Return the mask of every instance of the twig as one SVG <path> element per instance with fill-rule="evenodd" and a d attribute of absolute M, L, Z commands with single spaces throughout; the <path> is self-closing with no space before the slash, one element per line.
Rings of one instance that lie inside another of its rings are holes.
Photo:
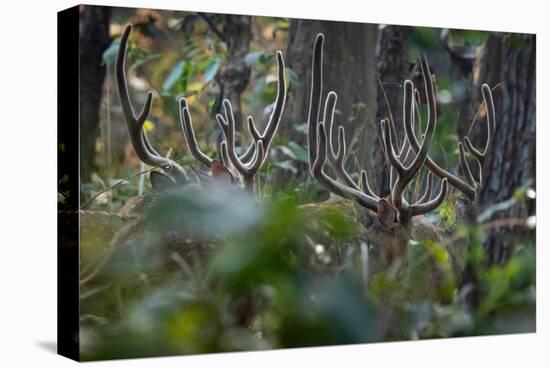
<path fill-rule="evenodd" d="M 225 43 L 228 44 L 228 42 L 225 36 L 217 27 L 212 21 L 206 14 L 201 12 L 197 12 L 197 15 L 201 17 L 208 25 L 211 30 Z"/>
<path fill-rule="evenodd" d="M 82 205 L 81 204 L 80 210 L 84 209 L 89 205 L 98 197 L 104 193 L 113 189 L 121 185 L 125 182 L 133 178 L 138 176 L 149 172 L 159 167 L 153 167 L 146 170 L 135 173 L 122 179 L 116 183 L 100 191 L 94 195 Z"/>
<path fill-rule="evenodd" d="M 494 229 L 504 227 L 523 227 L 531 229 L 531 226 L 527 223 L 527 219 L 519 218 L 504 218 L 502 219 L 498 219 L 482 224 L 481 227 L 484 230 Z"/>
<path fill-rule="evenodd" d="M 381 82 L 380 78 L 377 78 L 377 80 L 382 91 L 385 102 L 388 112 L 391 123 L 395 126 L 395 121 L 392 113 L 387 95 L 384 87 L 382 82 Z M 396 139 L 397 145 L 401 146 L 400 145 L 397 137 L 395 137 Z"/>
<path fill-rule="evenodd" d="M 496 229 L 504 227 L 521 227 L 532 230 L 534 227 L 528 223 L 528 218 L 504 218 L 502 219 L 498 219 L 488 222 L 480 224 L 479 228 L 485 231 L 491 230 L 492 229 Z M 456 234 L 450 238 L 452 243 L 460 239 L 465 237 L 465 235 L 460 234 Z"/>
<path fill-rule="evenodd" d="M 485 102 L 481 102 L 473 118 L 469 128 L 468 130 L 468 134 L 467 135 L 469 136 L 477 120 L 477 118 L 481 112 L 482 107 L 485 105 Z M 500 87 L 502 83 L 500 82 L 499 82 L 490 90 L 493 92 L 498 88 Z"/>
<path fill-rule="evenodd" d="M 377 78 L 378 83 L 381 89 L 385 102 L 387 110 L 388 110 L 389 118 L 393 126 L 395 126 L 395 123 L 389 102 L 384 86 L 380 79 L 381 78 Z M 391 165 L 388 158 L 387 154 L 390 154 L 387 152 L 385 152 L 384 157 L 386 164 L 389 168 L 391 172 Z M 379 134 L 377 134 L 377 139 L 379 143 L 383 148 L 384 145 L 383 140 Z M 399 139 L 396 135 L 395 138 L 398 145 L 399 146 L 400 146 Z"/>

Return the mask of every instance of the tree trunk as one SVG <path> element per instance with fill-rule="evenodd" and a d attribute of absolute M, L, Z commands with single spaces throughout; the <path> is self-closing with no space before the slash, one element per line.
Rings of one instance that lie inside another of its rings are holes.
<path fill-rule="evenodd" d="M 473 109 L 474 102 L 473 97 L 476 95 L 473 77 L 473 68 L 475 60 L 475 47 L 467 45 L 454 46 L 447 38 L 447 49 L 451 62 L 451 74 L 453 78 L 455 88 L 460 88 L 464 91 L 458 100 L 453 101 L 453 105 L 456 107 L 458 114 L 458 120 L 457 133 L 460 140 L 468 134 L 474 112 Z"/>
<path fill-rule="evenodd" d="M 104 50 L 110 45 L 109 28 L 109 21 L 111 14 L 111 8 L 100 6 L 85 6 L 81 16 L 80 49 L 80 111 L 80 178 L 82 182 L 89 181 L 94 165 L 96 140 L 99 134 L 99 115 L 103 84 L 106 72 L 106 66 L 102 64 L 102 57 Z"/>
<path fill-rule="evenodd" d="M 242 125 L 242 113 L 241 96 L 248 85 L 251 73 L 250 67 L 245 64 L 245 57 L 249 51 L 252 34 L 251 28 L 252 24 L 252 17 L 239 15 L 225 15 L 224 34 L 227 43 L 229 55 L 227 64 L 220 74 L 218 79 L 221 89 L 223 97 L 227 99 L 231 102 L 235 118 L 235 122 L 237 131 Z"/>
<path fill-rule="evenodd" d="M 504 201 L 512 197 L 517 188 L 530 182 L 529 187 L 535 187 L 535 131 L 536 93 L 535 89 L 536 67 L 535 35 L 512 35 L 492 34 L 487 41 L 480 62 L 480 82 L 488 83 L 492 88 L 500 84 L 494 92 L 496 115 L 496 132 L 493 144 L 484 162 L 484 183 L 479 199 L 481 206 L 486 206 Z M 490 232 L 485 242 L 488 258 L 491 263 L 500 263 L 506 260 L 518 239 L 525 239 L 524 233 L 515 229 L 502 228 Z M 498 212 L 493 218 L 525 218 L 530 215 L 534 215 L 535 207 L 534 201 L 517 203 L 507 210 Z M 472 133 L 476 146 L 481 146 L 485 140 L 486 130 L 483 121 L 478 121 L 477 127 Z M 528 233 L 534 241 L 534 231 Z"/>
<path fill-rule="evenodd" d="M 320 32 L 325 34 L 323 78 L 323 96 L 333 89 L 338 95 L 335 123 L 344 125 L 350 156 L 347 165 L 355 167 L 357 162 L 350 157 L 356 157 L 358 165 L 364 165 L 368 157 L 368 152 L 356 148 L 367 143 L 361 140 L 356 133 L 364 134 L 368 130 L 367 137 L 373 136 L 370 124 L 374 115 L 375 98 L 374 53 L 377 35 L 377 25 L 357 23 L 291 19 L 285 61 L 287 67 L 296 73 L 299 81 L 298 87 L 289 88 L 283 120 L 279 130 L 281 136 L 302 146 L 307 147 L 305 130 L 300 131 L 295 128 L 306 123 L 310 98 L 311 69 L 313 46 L 316 35 Z M 302 177 L 308 174 L 307 164 L 301 164 L 295 178 Z M 279 180 L 287 180 L 289 175 L 281 172 Z"/>
<path fill-rule="evenodd" d="M 378 121 L 391 116 L 395 122 L 399 141 L 402 142 L 404 137 L 402 128 L 403 92 L 403 82 L 410 76 L 410 66 L 407 59 L 407 27 L 388 25 L 380 30 L 376 55 L 376 66 L 377 76 L 376 87 L 377 93 L 376 102 L 377 102 L 375 139 L 371 145 L 371 167 L 369 177 L 372 189 L 381 196 L 389 195 L 389 170 L 382 146 L 382 136 Z"/>

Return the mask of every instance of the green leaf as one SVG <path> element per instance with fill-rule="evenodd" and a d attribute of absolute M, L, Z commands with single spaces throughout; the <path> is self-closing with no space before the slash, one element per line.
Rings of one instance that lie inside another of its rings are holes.
<path fill-rule="evenodd" d="M 177 82 L 183 74 L 185 69 L 186 63 L 186 61 L 182 60 L 175 65 L 170 72 L 162 87 L 163 91 L 169 91 Z"/>
<path fill-rule="evenodd" d="M 130 69 L 135 69 L 148 62 L 151 61 L 157 60 L 162 58 L 163 55 L 160 53 L 153 53 L 155 54 L 151 54 L 144 57 L 136 60 L 130 65 Z"/>
<path fill-rule="evenodd" d="M 299 123 L 293 124 L 293 129 L 303 134 L 307 134 L 308 132 L 308 123 L 306 122 L 301 122 L 303 123 Z"/>
<path fill-rule="evenodd" d="M 280 162 L 275 162 L 272 164 L 276 167 L 281 168 L 285 170 L 291 171 L 293 173 L 297 173 L 297 168 L 295 167 L 294 166 L 291 161 L 278 161 Z"/>
<path fill-rule="evenodd" d="M 204 82 L 205 84 L 211 81 L 216 75 L 221 65 L 221 60 L 219 59 L 215 59 L 210 62 L 206 68 L 204 74 Z"/>
<path fill-rule="evenodd" d="M 119 37 L 118 39 L 113 40 L 109 47 L 103 52 L 102 57 L 102 63 L 103 65 L 112 64 L 115 62 L 119 47 L 120 41 Z"/>
<path fill-rule="evenodd" d="M 264 102 L 268 102 L 271 103 L 274 99 L 275 101 L 277 91 L 275 85 L 271 84 L 264 84 L 264 88 L 263 88 L 261 97 Z"/>
<path fill-rule="evenodd" d="M 306 163 L 309 161 L 308 156 L 306 149 L 294 142 L 290 141 L 288 144 L 288 146 L 292 151 L 298 160 Z"/>
<path fill-rule="evenodd" d="M 288 142 L 285 142 L 285 144 L 279 144 L 275 147 L 279 150 L 286 156 L 293 160 L 295 160 L 297 159 L 295 154 L 294 153 L 288 146 Z"/>
<path fill-rule="evenodd" d="M 251 66 L 257 63 L 260 59 L 260 58 L 263 54 L 263 52 L 250 52 L 245 56 L 244 61 L 247 66 Z"/>
<path fill-rule="evenodd" d="M 299 78 L 296 72 L 293 70 L 289 68 L 285 68 L 285 77 L 290 87 L 295 87 L 295 88 L 299 86 Z"/>
<path fill-rule="evenodd" d="M 446 201 L 440 205 L 439 212 L 440 216 L 442 220 L 445 224 L 450 225 L 454 224 L 456 221 L 456 214 L 454 205 L 450 202 Z"/>
<path fill-rule="evenodd" d="M 448 264 L 450 260 L 449 255 L 445 247 L 439 243 L 434 241 L 425 241 L 421 244 L 431 255 L 438 265 L 443 265 Z"/>
<path fill-rule="evenodd" d="M 479 46 L 486 42 L 488 38 L 489 34 L 488 32 L 480 31 L 475 31 L 469 30 L 471 31 L 463 31 L 463 36 L 466 42 L 473 46 Z"/>
<path fill-rule="evenodd" d="M 449 31 L 449 36 L 454 43 L 461 44 L 466 43 L 472 46 L 476 47 L 481 45 L 486 42 L 489 34 L 488 32 L 471 30 L 458 30 L 454 29 Z"/>

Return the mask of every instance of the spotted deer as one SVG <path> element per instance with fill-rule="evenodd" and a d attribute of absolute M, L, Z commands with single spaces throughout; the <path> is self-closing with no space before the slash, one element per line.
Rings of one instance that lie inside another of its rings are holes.
<path fill-rule="evenodd" d="M 395 122 L 388 118 L 381 121 L 383 148 L 390 164 L 389 197 L 380 197 L 371 189 L 366 170 L 361 171 L 359 183 L 355 182 L 344 167 L 348 157 L 344 128 L 339 125 L 336 139 L 333 138 L 334 116 L 338 94 L 332 91 L 328 93 L 323 104 L 322 78 L 323 46 L 324 35 L 319 34 L 315 40 L 312 66 L 311 95 L 308 119 L 308 151 L 311 175 L 324 187 L 339 197 L 349 200 L 338 208 L 349 210 L 347 203 L 354 203 L 356 217 L 363 229 L 360 239 L 371 245 L 373 270 L 385 269 L 402 256 L 410 239 L 444 242 L 445 233 L 423 216 L 439 207 L 445 199 L 450 185 L 460 191 L 473 205 L 481 184 L 481 161 L 489 148 L 495 127 L 494 107 L 490 88 L 484 84 L 482 91 L 487 110 L 488 138 L 483 151 L 476 149 L 467 136 L 459 143 L 460 165 L 465 178 L 461 178 L 440 167 L 427 155 L 437 122 L 435 88 L 425 57 L 420 62 L 429 114 L 425 130 L 418 138 L 416 130 L 422 125 L 415 120 L 418 107 L 414 96 L 418 93 L 412 81 L 405 81 L 403 102 L 405 139 L 401 144 L 397 140 Z M 282 53 L 277 51 L 278 88 L 273 110 L 263 134 L 259 132 L 252 117 L 247 118 L 248 130 L 252 140 L 241 155 L 237 151 L 235 120 L 230 102 L 226 100 L 222 103 L 223 113 L 216 114 L 216 120 L 222 132 L 223 138 L 218 151 L 219 160 L 208 156 L 199 147 L 193 127 L 188 101 L 184 97 L 179 100 L 180 125 L 190 153 L 207 170 L 192 168 L 192 172 L 202 186 L 236 189 L 247 194 L 253 193 L 256 174 L 266 159 L 274 135 L 281 120 L 286 98 L 285 69 Z M 122 210 L 124 216 L 134 218 L 115 234 L 112 244 L 130 242 L 145 232 L 141 229 L 145 220 L 141 214 L 149 208 L 168 191 L 185 187 L 190 184 L 189 172 L 176 162 L 159 154 L 151 145 L 143 128 L 151 108 L 153 96 L 149 91 L 141 112 L 136 115 L 129 96 L 125 72 L 126 49 L 132 27 L 128 25 L 122 34 L 116 62 L 116 81 L 125 120 L 133 149 L 142 162 L 155 168 L 149 176 L 155 192 L 131 200 Z M 405 196 L 407 187 L 419 178 L 419 171 L 424 167 L 429 170 L 421 197 L 409 201 Z M 191 243 L 201 250 L 209 244 L 195 238 L 189 238 L 186 233 L 170 233 L 160 240 L 164 243 Z M 467 160 L 466 149 L 478 167 L 476 180 Z M 432 195 L 434 177 L 441 178 L 438 194 Z M 302 210 L 318 209 L 324 205 L 311 204 L 302 206 Z M 98 267 L 88 274 L 84 274 L 83 281 L 93 278 Z M 326 169 L 331 170 L 337 177 L 331 177 Z"/>
<path fill-rule="evenodd" d="M 242 178 L 245 190 L 253 192 L 255 178 L 262 164 L 266 161 L 271 143 L 281 120 L 286 98 L 285 67 L 282 52 L 278 50 L 276 54 L 277 64 L 277 93 L 273 110 L 263 133 L 259 132 L 252 116 L 248 116 L 247 124 L 252 140 L 243 154 L 239 155 L 236 149 L 236 143 L 235 119 L 230 101 L 226 99 L 223 103 L 224 114 L 217 113 L 216 118 L 225 139 L 219 144 L 219 152 L 220 160 L 213 159 L 205 154 L 198 145 L 194 131 L 188 101 L 184 96 L 179 99 L 179 108 L 181 128 L 190 153 L 199 162 L 207 168 L 207 172 L 194 169 L 195 173 L 202 183 L 210 179 L 220 179 L 231 182 L 235 182 L 235 170 Z M 186 184 L 190 180 L 184 168 L 176 162 L 161 155 L 152 147 L 143 128 L 151 108 L 153 95 L 150 90 L 147 94 L 145 103 L 140 113 L 136 116 L 130 100 L 125 73 L 125 61 L 128 41 L 132 28 L 130 24 L 125 28 L 120 40 L 119 49 L 116 60 L 116 83 L 130 140 L 136 154 L 147 165 L 161 169 L 164 173 L 156 171 L 151 177 L 152 183 L 163 182 L 170 182 L 174 184 Z"/>
<path fill-rule="evenodd" d="M 149 115 L 153 101 L 153 93 L 148 90 L 142 110 L 137 115 L 131 102 L 126 78 L 125 63 L 128 42 L 133 27 L 128 23 L 121 36 L 115 67 L 116 83 L 125 122 L 133 150 L 141 161 L 154 169 L 149 176 L 154 192 L 130 199 L 115 216 L 108 213 L 99 217 L 97 213 L 81 212 L 80 216 L 85 218 L 90 228 L 98 222 L 97 218 L 102 217 L 101 228 L 109 228 L 108 223 L 115 223 L 117 228 L 102 233 L 109 232 L 112 238 L 108 247 L 100 257 L 93 257 L 90 265 L 82 267 L 81 284 L 93 279 L 115 247 L 125 243 L 131 243 L 148 236 L 149 232 L 144 230 L 146 218 L 144 214 L 169 193 L 175 193 L 187 188 L 194 189 L 198 186 L 213 191 L 236 190 L 245 194 L 252 194 L 255 190 L 255 180 L 258 172 L 267 159 L 270 146 L 281 120 L 286 98 L 285 65 L 281 51 L 276 52 L 277 68 L 277 93 L 272 112 L 263 132 L 259 131 L 252 116 L 248 116 L 247 121 L 248 130 L 252 139 L 242 154 L 237 153 L 236 123 L 230 100 L 223 100 L 223 113 L 216 114 L 216 120 L 222 132 L 223 140 L 218 146 L 218 159 L 210 157 L 201 150 L 196 139 L 188 100 L 182 96 L 178 101 L 180 126 L 190 154 L 204 167 L 200 168 L 191 167 L 190 171 L 172 159 L 162 156 L 151 144 L 143 127 Z M 194 248 L 202 252 L 209 244 L 199 238 L 191 238 L 188 233 L 173 231 L 169 233 L 164 233 L 155 242 L 172 247 L 184 243 L 187 249 Z M 87 255 L 86 246 L 82 245 L 84 258 Z M 90 232 L 90 237 L 94 237 L 98 232 L 94 230 Z M 195 176 L 197 182 L 193 183 L 190 173 Z M 97 246 L 97 241 L 92 241 L 92 246 Z"/>
<path fill-rule="evenodd" d="M 386 118 L 380 121 L 384 153 L 390 165 L 389 196 L 381 197 L 370 188 L 367 170 L 360 171 L 359 182 L 354 181 L 345 168 L 347 158 L 345 130 L 343 126 L 337 126 L 338 134 L 334 137 L 334 120 L 338 93 L 331 91 L 327 94 L 323 104 L 323 50 L 324 34 L 319 34 L 315 40 L 312 64 L 311 91 L 308 118 L 308 149 L 310 173 L 322 186 L 338 197 L 351 200 L 354 204 L 357 218 L 364 227 L 364 238 L 375 256 L 373 269 L 385 269 L 395 260 L 403 257 L 410 239 L 434 241 L 445 244 L 445 235 L 442 230 L 427 220 L 424 215 L 438 208 L 446 198 L 450 186 L 461 192 L 468 200 L 468 205 L 474 205 L 482 183 L 481 162 L 490 147 L 495 128 L 495 112 L 491 90 L 487 84 L 483 84 L 481 89 L 487 113 L 487 140 L 483 150 L 476 149 L 467 135 L 458 144 L 460 166 L 464 179 L 442 168 L 430 158 L 428 152 L 437 125 L 436 88 L 425 56 L 419 60 L 428 110 L 428 117 L 425 131 L 418 137 L 416 130 L 422 125 L 416 119 L 419 104 L 415 97 L 419 93 L 412 81 L 404 81 L 403 110 L 403 128 L 406 133 L 402 143 L 398 142 L 394 120 Z M 423 166 L 429 171 L 424 184 L 425 192 L 418 198 L 405 198 L 406 188 L 418 179 Z M 432 196 L 434 176 L 441 180 L 438 192 Z M 467 157 L 466 150 L 477 168 L 476 178 Z M 331 170 L 335 177 L 328 174 L 327 169 Z"/>

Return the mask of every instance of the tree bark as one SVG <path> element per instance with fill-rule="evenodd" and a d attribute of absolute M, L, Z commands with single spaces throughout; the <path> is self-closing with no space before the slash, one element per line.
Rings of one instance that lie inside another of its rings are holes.
<path fill-rule="evenodd" d="M 458 46 L 454 45 L 447 39 L 446 46 L 451 62 L 451 74 L 453 78 L 455 87 L 459 87 L 464 91 L 457 101 L 453 101 L 453 105 L 455 106 L 458 113 L 458 120 L 457 133 L 460 140 L 468 134 L 474 112 L 473 109 L 474 102 L 473 97 L 476 95 L 473 77 L 473 68 L 475 60 L 475 47 L 468 45 L 462 45 Z"/>
<path fill-rule="evenodd" d="M 365 144 L 355 133 L 368 131 L 367 137 L 373 136 L 369 123 L 374 116 L 375 97 L 374 56 L 377 34 L 377 25 L 371 24 L 291 19 L 285 58 L 286 66 L 295 72 L 299 81 L 298 87 L 289 88 L 283 120 L 280 129 L 280 136 L 306 147 L 306 134 L 297 130 L 296 126 L 306 123 L 310 100 L 311 66 L 314 41 L 317 33 L 325 33 L 323 76 L 323 96 L 333 89 L 338 95 L 337 113 L 335 119 L 336 125 L 344 125 L 348 146 L 348 153 L 352 147 L 351 157 L 357 158 L 357 162 L 350 158 L 347 163 L 349 166 L 364 165 L 368 158 L 368 152 L 356 148 Z M 300 178 L 308 174 L 307 164 L 301 164 L 294 178 Z M 288 179 L 290 174 L 280 173 L 279 181 Z"/>
<path fill-rule="evenodd" d="M 536 93 L 535 89 L 536 73 L 535 35 L 501 34 L 492 34 L 486 44 L 480 60 L 480 82 L 488 83 L 492 88 L 499 85 L 494 92 L 496 115 L 496 132 L 492 146 L 484 162 L 484 183 L 479 199 L 481 206 L 487 206 L 504 201 L 512 197 L 517 188 L 530 182 L 530 187 L 535 187 L 535 166 Z M 515 229 L 504 228 L 491 231 L 485 242 L 488 258 L 491 263 L 501 263 L 507 259 L 516 242 L 521 239 L 525 240 L 525 233 L 534 241 L 534 231 L 526 232 Z M 530 215 L 534 215 L 535 207 L 534 201 L 521 201 L 507 210 L 498 212 L 492 219 L 507 218 L 525 218 Z M 476 128 L 472 132 L 476 146 L 481 146 L 486 138 L 486 128 L 483 121 L 478 121 Z"/>
<path fill-rule="evenodd" d="M 372 189 L 381 196 L 389 195 L 389 170 L 382 145 L 382 136 L 379 124 L 380 120 L 391 116 L 395 122 L 399 141 L 402 142 L 404 137 L 402 126 L 403 94 L 403 82 L 410 76 L 410 66 L 407 59 L 407 27 L 388 25 L 380 30 L 376 55 L 376 72 L 377 76 L 376 87 L 377 93 L 376 100 L 377 104 L 376 119 L 376 138 L 371 145 L 371 166 L 369 177 Z"/>
<path fill-rule="evenodd" d="M 82 182 L 88 181 L 95 166 L 95 145 L 99 132 L 99 115 L 103 84 L 106 72 L 106 66 L 102 64 L 102 54 L 110 44 L 109 29 L 109 22 L 111 14 L 111 8 L 102 6 L 90 6 L 86 5 L 81 15 L 80 48 L 80 145 L 80 178 Z"/>
<path fill-rule="evenodd" d="M 239 15 L 225 15 L 224 34 L 228 49 L 228 61 L 226 65 L 219 75 L 218 81 L 220 85 L 223 98 L 227 99 L 231 102 L 235 118 L 236 129 L 238 130 L 242 125 L 242 113 L 241 96 L 248 84 L 250 79 L 251 71 L 250 67 L 245 64 L 245 57 L 249 51 L 252 38 L 252 33 L 251 29 L 252 23 L 252 17 Z"/>

